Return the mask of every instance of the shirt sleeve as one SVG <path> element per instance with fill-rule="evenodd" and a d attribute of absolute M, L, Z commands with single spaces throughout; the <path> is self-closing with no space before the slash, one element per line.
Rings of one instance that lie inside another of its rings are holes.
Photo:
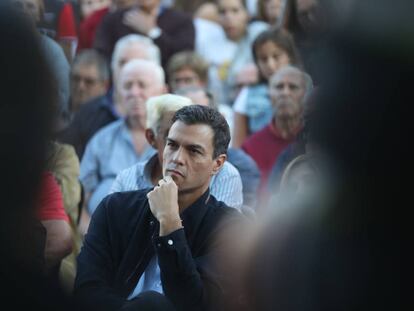
<path fill-rule="evenodd" d="M 62 194 L 59 186 L 53 175 L 49 172 L 45 172 L 42 177 L 42 183 L 41 190 L 39 198 L 38 216 L 39 220 L 43 221 L 48 220 L 63 220 L 69 223 L 69 219 L 64 209 L 63 202 Z"/>
<path fill-rule="evenodd" d="M 237 169 L 229 162 L 225 162 L 225 165 L 216 176 L 214 176 L 210 184 L 210 189 L 211 193 L 218 201 L 222 201 L 227 205 L 234 208 L 239 209 L 243 206 L 243 189 L 241 177 Z"/>
<path fill-rule="evenodd" d="M 80 166 L 80 180 L 83 186 L 86 193 L 93 192 L 97 187 L 99 183 L 99 167 L 98 156 L 97 156 L 99 148 L 99 141 L 97 140 L 97 136 L 94 136 L 87 145 Z"/>
<path fill-rule="evenodd" d="M 108 61 L 111 59 L 112 50 L 116 40 L 115 41 L 113 33 L 114 31 L 113 14 L 110 13 L 103 17 L 101 22 L 97 28 L 93 42 L 93 48 L 100 52 L 106 57 Z"/>
<path fill-rule="evenodd" d="M 52 147 L 54 152 L 52 157 L 49 161 L 49 169 L 53 174 L 60 187 L 62 193 L 65 211 L 70 216 L 72 223 L 76 223 L 79 216 L 78 206 L 81 200 L 81 185 L 79 181 L 79 161 L 74 149 L 71 145 L 56 143 Z"/>
<path fill-rule="evenodd" d="M 234 103 L 233 110 L 238 113 L 241 114 L 246 115 L 247 113 L 247 103 L 248 91 L 248 87 L 243 87 L 236 99 Z"/>
<path fill-rule="evenodd" d="M 157 256 L 160 270 L 160 274 L 164 293 L 174 304 L 178 310 L 204 310 L 206 305 L 212 299 L 208 297 L 209 278 L 204 275 L 202 279 L 195 260 L 193 257 L 186 238 L 184 228 L 175 231 L 165 236 L 159 237 L 155 237 L 153 241 Z M 206 258 L 198 258 L 199 261 L 207 261 Z"/>
<path fill-rule="evenodd" d="M 124 188 L 123 183 L 124 178 L 125 180 L 125 171 L 120 171 L 122 172 L 118 173 L 110 189 L 108 194 L 111 194 L 115 192 L 119 192 L 126 191 Z"/>
<path fill-rule="evenodd" d="M 165 65 L 170 57 L 174 54 L 180 51 L 190 50 L 194 50 L 195 42 L 195 29 L 192 18 L 184 15 L 177 16 L 170 16 L 180 22 L 177 23 L 176 29 L 173 35 L 168 34 L 166 31 L 162 31 L 160 36 L 153 41 L 159 48 L 161 52 L 162 64 Z M 158 20 L 158 22 L 159 26 L 162 28 Z M 167 16 L 163 18 L 171 18 Z"/>
<path fill-rule="evenodd" d="M 115 247 L 110 243 L 116 240 L 112 236 L 109 228 L 107 210 L 110 198 L 106 197 L 100 204 L 93 215 L 80 253 L 77 259 L 77 272 L 74 287 L 74 296 L 83 303 L 86 309 L 113 310 L 117 310 L 124 304 L 125 300 L 119 292 L 113 287 L 111 283 L 116 274 L 116 270 L 113 256 L 110 250 Z"/>

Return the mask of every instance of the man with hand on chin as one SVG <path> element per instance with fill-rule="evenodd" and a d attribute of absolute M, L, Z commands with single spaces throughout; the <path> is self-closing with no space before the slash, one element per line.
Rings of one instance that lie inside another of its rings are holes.
<path fill-rule="evenodd" d="M 215 199 L 209 192 L 210 178 L 217 173 L 225 162 L 230 136 L 228 124 L 220 113 L 210 108 L 197 105 L 191 105 L 178 110 L 173 118 L 163 156 L 163 177 L 155 188 L 150 189 L 110 194 L 101 202 L 94 214 L 80 254 L 78 258 L 78 270 L 75 286 L 75 295 L 84 303 L 94 308 L 100 307 L 105 310 L 150 308 L 152 310 L 186 310 L 213 309 L 218 301 L 222 301 L 224 293 L 222 281 L 227 278 L 215 268 L 214 260 L 220 252 L 220 246 L 215 237 L 228 229 L 233 221 L 241 219 L 242 215 L 236 210 Z"/>

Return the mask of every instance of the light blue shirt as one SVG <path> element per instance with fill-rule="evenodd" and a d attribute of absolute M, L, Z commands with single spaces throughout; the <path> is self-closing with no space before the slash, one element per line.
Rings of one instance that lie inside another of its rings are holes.
<path fill-rule="evenodd" d="M 121 119 L 111 123 L 100 130 L 93 136 L 87 145 L 80 167 L 80 180 L 86 193 L 92 192 L 92 195 L 88 203 L 88 210 L 91 216 L 99 203 L 108 193 L 110 188 L 118 173 L 138 162 L 148 160 L 156 151 L 148 144 L 141 154 L 137 154 L 134 147 L 131 134 L 127 127 L 125 119 Z"/>
<path fill-rule="evenodd" d="M 149 263 L 144 272 L 140 278 L 133 292 L 129 295 L 127 299 L 130 300 L 134 298 L 141 293 L 147 291 L 155 291 L 163 294 L 162 284 L 160 277 L 160 269 L 158 265 L 158 261 L 156 256 L 154 256 Z"/>
<path fill-rule="evenodd" d="M 219 201 L 223 202 L 228 206 L 240 209 L 243 204 L 243 193 L 241 177 L 237 169 L 230 163 L 226 161 L 221 169 L 217 174 L 213 176 L 210 182 L 210 193 Z M 156 154 L 146 161 L 137 163 L 131 167 L 121 171 L 117 176 L 110 190 L 110 193 L 143 189 L 153 187 L 151 180 L 151 171 L 158 159 L 157 154 Z"/>

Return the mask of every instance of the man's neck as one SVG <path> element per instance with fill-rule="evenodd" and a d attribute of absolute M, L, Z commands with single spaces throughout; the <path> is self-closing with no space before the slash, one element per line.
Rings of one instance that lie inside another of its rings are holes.
<path fill-rule="evenodd" d="M 162 168 L 160 163 L 157 159 L 157 161 L 154 166 L 151 172 L 151 182 L 154 186 L 157 185 L 159 180 L 163 178 L 162 172 Z"/>
<path fill-rule="evenodd" d="M 127 116 L 127 125 L 130 130 L 134 133 L 142 132 L 146 129 L 145 128 L 142 124 L 142 123 L 139 119 L 135 118 L 128 118 Z"/>
<path fill-rule="evenodd" d="M 284 119 L 280 119 L 277 115 L 273 120 L 273 125 L 277 128 L 280 133 L 281 137 L 285 139 L 290 139 L 296 136 L 296 134 L 298 130 L 302 123 L 302 121 L 300 115 L 287 119 L 285 117 Z"/>

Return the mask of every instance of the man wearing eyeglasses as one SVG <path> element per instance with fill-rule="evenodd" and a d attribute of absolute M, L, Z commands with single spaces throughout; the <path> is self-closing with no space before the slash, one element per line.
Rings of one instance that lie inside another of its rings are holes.
<path fill-rule="evenodd" d="M 84 50 L 79 53 L 75 59 L 71 69 L 70 83 L 71 87 L 71 112 L 74 113 L 80 109 L 81 105 L 96 97 L 104 95 L 109 84 L 109 70 L 105 60 L 99 53 L 93 50 Z"/>

